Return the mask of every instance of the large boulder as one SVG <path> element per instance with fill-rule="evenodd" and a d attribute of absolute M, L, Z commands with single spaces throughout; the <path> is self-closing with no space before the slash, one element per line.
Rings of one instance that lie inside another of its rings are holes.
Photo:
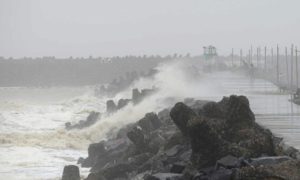
<path fill-rule="evenodd" d="M 88 127 L 92 125 L 97 122 L 98 119 L 100 119 L 101 115 L 99 112 L 91 111 L 86 120 L 81 120 L 77 123 L 72 125 L 70 122 L 65 123 L 65 127 L 67 130 L 76 129 L 82 129 L 86 127 Z"/>
<path fill-rule="evenodd" d="M 137 124 L 142 128 L 142 130 L 148 133 L 157 129 L 162 125 L 161 121 L 159 120 L 157 115 L 154 113 L 147 113 L 144 118 L 140 119 L 142 120 L 139 120 Z"/>
<path fill-rule="evenodd" d="M 63 171 L 62 180 L 80 180 L 80 176 L 79 169 L 77 166 L 73 165 L 68 165 L 66 166 L 65 166 Z"/>
<path fill-rule="evenodd" d="M 172 109 L 171 108 L 170 115 L 173 121 L 183 134 L 186 135 L 188 134 L 187 125 L 188 121 L 192 118 L 196 116 L 196 113 L 189 107 L 183 103 L 180 102 L 176 104 L 175 105 Z"/>
<path fill-rule="evenodd" d="M 105 157 L 105 156 L 107 153 L 105 146 L 105 142 L 103 141 L 99 142 L 101 143 L 94 143 L 89 145 L 88 150 L 88 156 L 84 161 L 83 159 L 82 164 L 81 162 L 82 167 L 92 167 L 96 162 L 99 156 L 100 157 Z"/>
<path fill-rule="evenodd" d="M 113 100 L 108 100 L 106 103 L 106 111 L 108 114 L 113 113 L 117 111 L 117 107 Z"/>
<path fill-rule="evenodd" d="M 195 164 L 196 165 L 200 167 L 207 167 L 213 165 L 220 157 L 224 156 L 227 152 L 224 151 L 225 146 L 227 145 L 225 141 L 221 139 L 217 132 L 215 132 L 213 128 L 211 128 L 205 119 L 206 118 L 197 117 L 193 117 L 195 118 L 190 119 L 187 124 L 187 129 L 189 136 L 191 140 L 191 146 L 193 154 L 192 155 L 192 159 Z"/>
<path fill-rule="evenodd" d="M 130 99 L 120 99 L 118 102 L 117 109 L 120 109 L 126 106 L 130 101 Z"/>

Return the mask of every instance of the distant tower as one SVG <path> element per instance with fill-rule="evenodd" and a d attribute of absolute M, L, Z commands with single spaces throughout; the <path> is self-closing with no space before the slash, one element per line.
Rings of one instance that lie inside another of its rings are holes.
<path fill-rule="evenodd" d="M 217 56 L 217 54 L 216 47 L 215 47 L 211 45 L 209 46 L 204 46 L 203 49 L 203 54 L 206 60 L 208 60 L 212 59 Z"/>

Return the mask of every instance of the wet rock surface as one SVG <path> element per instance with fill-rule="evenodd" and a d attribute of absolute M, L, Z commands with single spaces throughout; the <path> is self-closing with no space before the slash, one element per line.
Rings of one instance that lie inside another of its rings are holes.
<path fill-rule="evenodd" d="M 72 123 L 68 122 L 65 124 L 65 128 L 68 130 L 75 129 L 82 129 L 90 126 L 96 123 L 98 119 L 102 118 L 101 117 L 101 114 L 98 112 L 96 112 L 92 111 L 88 116 L 86 120 L 82 120 L 75 124 L 70 124 Z"/>
<path fill-rule="evenodd" d="M 188 104 L 178 103 L 170 110 L 166 109 L 157 114 L 153 113 L 148 113 L 141 119 L 135 123 L 121 128 L 115 137 L 95 144 L 91 144 L 88 150 L 89 156 L 85 159 L 80 159 L 81 166 L 91 167 L 91 173 L 87 178 L 88 180 L 133 179 L 139 177 L 138 179 L 157 180 L 167 179 L 208 180 L 229 180 L 280 179 L 293 180 L 300 179 L 300 170 L 299 151 L 291 147 L 286 146 L 281 139 L 276 137 L 268 130 L 258 125 L 255 121 L 255 117 L 250 108 L 249 102 L 246 97 L 233 95 L 229 97 L 225 97 L 219 102 L 198 101 L 191 99 L 187 100 Z"/>
<path fill-rule="evenodd" d="M 62 180 L 80 180 L 80 176 L 79 169 L 77 166 L 73 165 L 67 165 L 69 166 L 65 166 L 63 171 Z"/>

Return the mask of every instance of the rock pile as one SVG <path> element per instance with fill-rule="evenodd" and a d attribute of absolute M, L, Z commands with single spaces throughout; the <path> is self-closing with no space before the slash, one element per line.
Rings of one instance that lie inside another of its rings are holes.
<path fill-rule="evenodd" d="M 83 166 L 92 168 L 87 180 L 137 179 L 154 180 L 231 180 L 253 180 L 257 179 L 270 180 L 284 179 L 289 180 L 295 180 L 300 179 L 300 153 L 295 149 L 284 145 L 282 140 L 274 136 L 269 130 L 262 127 L 255 122 L 255 117 L 250 108 L 249 102 L 246 97 L 233 95 L 229 97 L 225 97 L 219 102 L 195 101 L 189 101 L 189 106 L 180 102 L 175 105 L 171 110 L 165 109 L 157 114 L 153 113 L 146 114 L 144 118 L 135 123 L 122 128 L 114 138 L 94 144 L 91 144 L 88 150 L 89 157 L 85 159 L 81 158 L 78 162 Z"/>

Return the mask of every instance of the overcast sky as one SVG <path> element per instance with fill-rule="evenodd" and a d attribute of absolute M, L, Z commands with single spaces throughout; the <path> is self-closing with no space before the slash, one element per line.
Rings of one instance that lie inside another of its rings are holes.
<path fill-rule="evenodd" d="M 218 48 L 219 53 L 224 54 L 230 53 L 231 48 L 249 48 L 251 44 L 255 46 L 274 45 L 278 43 L 282 46 L 293 44 L 300 45 L 300 0 L 0 0 L 0 56 L 10 57 L 39 56 L 56 56 L 60 57 L 77 56 L 114 56 L 152 54 L 164 55 L 174 53 L 182 53 L 201 54 L 203 46 L 212 44 Z"/>

